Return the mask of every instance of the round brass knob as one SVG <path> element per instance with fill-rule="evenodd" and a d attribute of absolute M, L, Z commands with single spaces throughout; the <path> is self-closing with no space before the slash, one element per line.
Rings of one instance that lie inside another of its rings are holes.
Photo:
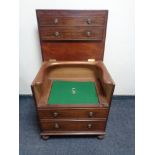
<path fill-rule="evenodd" d="M 59 116 L 58 115 L 58 112 L 54 112 L 53 115 L 55 117 Z"/>
<path fill-rule="evenodd" d="M 90 18 L 88 18 L 87 21 L 88 24 L 91 24 L 92 22 Z"/>
<path fill-rule="evenodd" d="M 59 32 L 55 32 L 55 36 L 57 37 L 61 34 Z"/>
<path fill-rule="evenodd" d="M 88 31 L 87 34 L 88 38 L 91 34 L 91 32 Z"/>
<path fill-rule="evenodd" d="M 89 112 L 89 117 L 93 117 L 94 113 L 93 112 Z"/>
<path fill-rule="evenodd" d="M 55 123 L 54 126 L 55 129 L 59 129 L 60 127 L 58 123 Z"/>
<path fill-rule="evenodd" d="M 54 24 L 57 24 L 58 23 L 58 19 L 56 17 L 54 20 Z"/>
<path fill-rule="evenodd" d="M 89 130 L 91 127 L 92 129 L 92 124 L 90 122 L 88 125 Z"/>

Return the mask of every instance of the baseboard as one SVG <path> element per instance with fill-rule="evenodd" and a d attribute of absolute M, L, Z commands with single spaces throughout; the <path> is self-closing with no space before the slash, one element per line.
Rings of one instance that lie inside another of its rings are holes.
<path fill-rule="evenodd" d="M 135 96 L 133 95 L 114 95 L 113 98 L 113 100 L 128 99 L 135 99 Z M 30 98 L 33 96 L 30 94 L 19 94 L 19 98 Z"/>
<path fill-rule="evenodd" d="M 133 95 L 115 95 L 114 94 L 113 99 L 117 100 L 118 98 L 118 100 L 121 99 L 135 99 L 135 96 Z"/>

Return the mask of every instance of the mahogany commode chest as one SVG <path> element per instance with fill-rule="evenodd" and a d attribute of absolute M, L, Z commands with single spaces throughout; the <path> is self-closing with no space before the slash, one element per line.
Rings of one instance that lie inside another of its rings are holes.
<path fill-rule="evenodd" d="M 101 140 L 104 136 L 110 108 L 113 93 L 115 85 L 103 62 L 105 41 L 107 21 L 108 11 L 106 10 L 37 10 L 37 17 L 43 63 L 38 73 L 31 86 L 36 105 L 39 123 L 41 131 L 41 135 L 43 139 L 47 139 L 51 136 L 58 135 L 97 135 Z"/>

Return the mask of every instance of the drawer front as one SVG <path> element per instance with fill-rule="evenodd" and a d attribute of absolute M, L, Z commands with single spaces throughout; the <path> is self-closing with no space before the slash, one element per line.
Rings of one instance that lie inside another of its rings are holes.
<path fill-rule="evenodd" d="M 59 16 L 45 15 L 40 15 L 38 20 L 39 20 L 40 27 L 41 26 L 101 26 L 105 25 L 105 19 L 106 21 L 105 17 L 101 16 L 80 16 L 64 17 Z"/>
<path fill-rule="evenodd" d="M 67 28 L 61 27 L 40 27 L 40 34 L 41 40 L 102 40 L 103 38 L 104 28 L 102 27 L 65 27 Z"/>
<path fill-rule="evenodd" d="M 90 109 L 48 109 L 50 110 L 40 109 L 38 111 L 40 120 L 41 119 L 54 119 L 52 118 L 57 119 L 57 118 L 59 119 L 63 119 L 67 118 L 71 119 L 86 118 L 92 119 L 95 118 L 107 118 L 108 116 L 108 109 L 103 109 L 99 108 L 94 109 L 93 107 L 93 109 L 89 108 Z"/>
<path fill-rule="evenodd" d="M 80 121 L 82 120 L 78 121 L 77 120 L 75 121 L 62 121 L 46 120 L 41 120 L 41 126 L 42 130 L 47 131 L 101 131 L 105 130 L 105 121 Z"/>

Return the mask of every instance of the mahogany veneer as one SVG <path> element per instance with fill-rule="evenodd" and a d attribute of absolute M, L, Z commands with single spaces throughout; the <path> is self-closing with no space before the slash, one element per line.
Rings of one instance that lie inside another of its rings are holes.
<path fill-rule="evenodd" d="M 106 33 L 107 17 L 108 13 L 107 10 L 86 10 L 88 11 L 80 10 L 37 10 L 37 14 L 38 24 L 43 61 L 44 61 L 38 73 L 31 86 L 36 105 L 36 108 L 41 131 L 42 139 L 48 139 L 52 135 L 97 135 L 100 140 L 104 136 L 109 113 L 111 101 L 115 85 L 111 77 L 102 61 L 104 54 L 105 39 Z M 97 95 L 99 99 L 99 104 L 58 104 L 48 104 L 48 99 L 53 82 L 53 80 L 80 81 L 90 81 L 95 82 L 96 86 Z M 88 59 L 94 59 L 95 61 L 89 63 Z"/>

